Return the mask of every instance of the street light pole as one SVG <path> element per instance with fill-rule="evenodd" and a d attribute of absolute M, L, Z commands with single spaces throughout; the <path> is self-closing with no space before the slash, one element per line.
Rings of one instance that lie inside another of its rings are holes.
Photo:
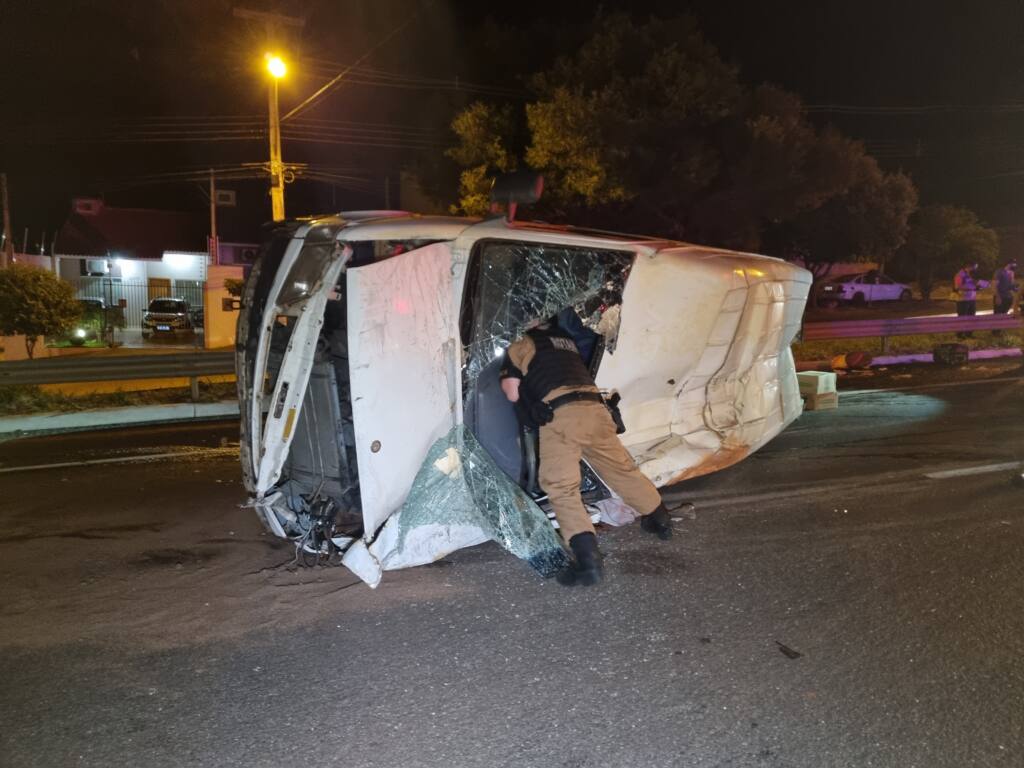
<path fill-rule="evenodd" d="M 280 57 L 267 54 L 267 66 L 271 76 L 269 92 L 269 137 L 271 186 L 270 191 L 272 207 L 272 217 L 274 221 L 281 221 L 285 219 L 284 202 L 284 172 L 281 154 L 280 122 L 278 92 L 278 80 L 286 74 L 286 66 Z"/>
<path fill-rule="evenodd" d="M 219 251 L 217 231 L 216 208 L 216 186 L 214 170 L 210 168 L 209 173 L 210 220 L 209 264 L 215 266 L 219 264 Z"/>
<path fill-rule="evenodd" d="M 2 196 L 3 238 L 2 249 L 0 252 L 0 268 L 5 267 L 13 260 L 13 244 L 12 237 L 6 173 L 0 173 L 0 196 Z"/>

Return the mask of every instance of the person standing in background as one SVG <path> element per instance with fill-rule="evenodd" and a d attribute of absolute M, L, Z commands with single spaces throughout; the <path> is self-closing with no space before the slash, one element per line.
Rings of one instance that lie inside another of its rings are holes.
<path fill-rule="evenodd" d="M 954 277 L 954 291 L 957 295 L 956 306 L 957 316 L 963 317 L 976 315 L 976 307 L 977 291 L 988 286 L 988 281 L 978 280 L 976 276 L 979 265 L 975 262 L 964 266 Z M 957 338 L 965 338 L 972 337 L 973 333 L 969 331 L 961 331 L 957 333 Z"/>
<path fill-rule="evenodd" d="M 995 272 L 993 281 L 994 287 L 994 305 L 993 310 L 994 314 L 1007 314 L 1012 310 L 1014 302 L 1014 294 L 1020 289 L 1015 281 L 1016 261 L 1012 259 Z"/>

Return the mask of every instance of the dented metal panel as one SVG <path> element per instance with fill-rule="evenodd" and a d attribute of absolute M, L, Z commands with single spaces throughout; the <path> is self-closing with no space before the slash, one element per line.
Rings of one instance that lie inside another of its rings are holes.
<path fill-rule="evenodd" d="M 620 406 L 628 431 L 621 437 L 644 472 L 659 486 L 720 469 L 738 461 L 766 442 L 801 413 L 790 346 L 797 330 L 811 280 L 807 271 L 774 259 L 694 247 L 664 249 L 651 256 L 638 258 L 626 287 L 616 351 L 605 356 L 596 380 L 600 387 L 618 390 L 622 398 Z"/>

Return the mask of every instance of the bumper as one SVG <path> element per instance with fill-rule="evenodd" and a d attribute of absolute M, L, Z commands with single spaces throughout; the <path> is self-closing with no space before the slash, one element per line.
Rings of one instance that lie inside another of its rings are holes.
<path fill-rule="evenodd" d="M 172 328 L 165 330 L 159 329 L 155 327 L 143 327 L 142 332 L 143 339 L 152 337 L 161 338 L 169 338 L 190 337 L 195 334 L 195 328 Z"/>

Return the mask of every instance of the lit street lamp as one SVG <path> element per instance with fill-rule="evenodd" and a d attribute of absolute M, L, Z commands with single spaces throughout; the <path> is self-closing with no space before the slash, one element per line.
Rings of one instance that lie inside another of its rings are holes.
<path fill-rule="evenodd" d="M 267 53 L 265 57 L 268 72 L 272 76 L 269 91 L 269 133 L 272 216 L 274 221 L 281 221 L 285 219 L 284 206 L 284 189 L 283 166 L 281 154 L 280 123 L 278 95 L 278 81 L 287 74 L 287 66 L 281 57 L 273 54 Z"/>

